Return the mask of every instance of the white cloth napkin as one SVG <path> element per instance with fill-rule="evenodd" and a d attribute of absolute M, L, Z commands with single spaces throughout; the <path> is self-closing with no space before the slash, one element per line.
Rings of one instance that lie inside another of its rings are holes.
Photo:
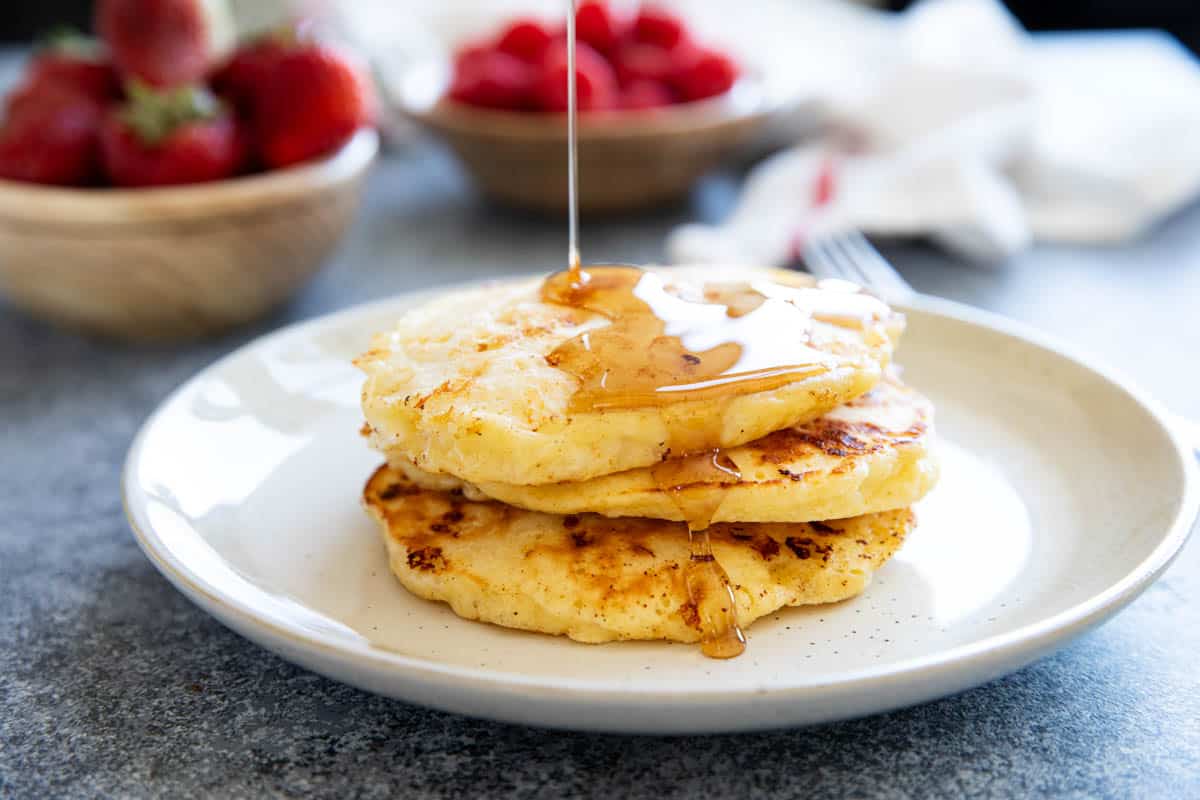
<path fill-rule="evenodd" d="M 1134 237 L 1196 195 L 1200 180 L 1200 66 L 1176 41 L 1156 32 L 1028 36 L 1000 4 L 991 0 L 926 0 L 896 19 L 894 35 L 861 41 L 859 76 L 830 86 L 830 134 L 776 154 L 751 171 L 735 211 L 719 226 L 688 225 L 674 231 L 667 245 L 670 259 L 677 262 L 744 260 L 780 265 L 794 259 L 798 243 L 824 229 L 846 227 L 887 234 L 927 235 L 954 252 L 975 260 L 1000 260 L 1027 247 L 1034 240 L 1107 243 Z"/>

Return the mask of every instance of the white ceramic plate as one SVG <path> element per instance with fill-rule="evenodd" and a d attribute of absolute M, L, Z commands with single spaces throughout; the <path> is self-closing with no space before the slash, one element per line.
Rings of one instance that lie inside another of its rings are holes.
<path fill-rule="evenodd" d="M 909 381 L 936 401 L 943 456 L 943 482 L 919 507 L 920 527 L 862 596 L 837 605 L 783 611 L 752 626 L 747 654 L 731 661 L 706 660 L 695 647 L 660 643 L 583 644 L 461 620 L 444 607 L 409 596 L 390 575 L 376 529 L 358 504 L 361 486 L 379 460 L 359 438 L 359 377 L 348 361 L 401 311 L 428 295 L 409 295 L 294 326 L 254 342 L 201 373 L 174 393 L 148 421 L 132 446 L 125 472 L 125 502 L 138 542 L 159 570 L 192 600 L 236 631 L 299 665 L 362 688 L 423 705 L 518 723 L 626 732 L 712 732 L 798 725 L 875 713 L 939 697 L 994 679 L 1050 651 L 1120 610 L 1164 570 L 1190 533 L 1200 493 L 1191 456 L 1152 402 L 1120 380 L 1005 320 L 944 301 L 918 299 L 899 355 Z"/>

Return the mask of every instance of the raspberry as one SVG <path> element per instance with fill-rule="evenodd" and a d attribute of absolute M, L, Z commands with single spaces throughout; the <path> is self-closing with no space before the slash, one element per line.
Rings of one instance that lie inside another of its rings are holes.
<path fill-rule="evenodd" d="M 520 110 L 528 107 L 534 79 L 534 69 L 522 60 L 503 52 L 487 49 L 480 49 L 460 54 L 456 66 L 454 79 L 449 92 L 451 98 L 459 102 L 475 106 L 512 110 Z"/>
<path fill-rule="evenodd" d="M 652 6 L 642 7 L 634 22 L 633 29 L 633 38 L 638 42 L 655 45 L 670 50 L 690 39 L 686 26 L 678 17 L 666 10 Z"/>
<path fill-rule="evenodd" d="M 642 79 L 634 81 L 628 84 L 621 94 L 620 103 L 621 108 L 631 110 L 642 110 L 656 108 L 672 104 L 674 100 L 672 92 L 665 84 L 655 81 Z"/>
<path fill-rule="evenodd" d="M 536 21 L 528 20 L 518 20 L 506 28 L 497 42 L 496 49 L 502 52 L 530 63 L 535 63 L 540 60 L 551 41 L 551 34 Z"/>
<path fill-rule="evenodd" d="M 672 83 L 685 100 L 693 101 L 713 97 L 728 91 L 734 84 L 738 76 L 738 67 L 727 55 L 714 51 L 703 51 L 692 64 L 678 74 Z"/>
<path fill-rule="evenodd" d="M 617 82 L 612 68 L 602 56 L 587 44 L 579 42 L 576 49 L 576 78 L 577 106 L 580 111 L 591 111 L 615 108 L 618 100 Z M 533 93 L 541 110 L 559 112 L 566 111 L 568 106 L 568 72 L 566 46 L 555 43 L 546 53 Z"/>
<path fill-rule="evenodd" d="M 577 40 L 588 44 L 599 52 L 609 54 L 615 49 L 622 35 L 621 26 L 604 0 L 587 0 L 578 6 L 576 13 L 576 32 Z"/>

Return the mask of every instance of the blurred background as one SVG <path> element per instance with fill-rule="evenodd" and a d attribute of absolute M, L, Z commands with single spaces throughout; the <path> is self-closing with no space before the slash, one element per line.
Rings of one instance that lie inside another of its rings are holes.
<path fill-rule="evenodd" d="M 385 259 L 422 253 L 420 219 L 436 212 L 463 247 L 498 254 L 488 236 L 504 238 L 509 256 L 531 270 L 556 266 L 566 202 L 565 64 L 554 65 L 562 34 L 565 0 L 179 0 L 171 7 L 217 9 L 201 38 L 202 62 L 185 80 L 164 79 L 152 97 L 131 92 L 140 53 L 107 35 L 84 63 L 54 63 L 53 50 L 34 50 L 35 37 L 66 25 L 90 32 L 95 4 L 88 0 L 12 4 L 0 17 L 0 88 L 9 89 L 0 147 L 0 278 L 0 297 L 36 316 L 130 338 L 220 333 L 278 311 L 358 247 Z M 584 258 L 673 263 L 721 262 L 797 266 L 803 243 L 836 228 L 934 249 L 963 270 L 953 281 L 977 280 L 978 268 L 1020 269 L 1019 258 L 1043 247 L 1085 247 L 1112 252 L 1147 240 L 1200 195 L 1200 60 L 1200 5 L 1147 0 L 1033 2 L 1029 0 L 743 0 L 733 15 L 726 0 L 589 1 L 608 18 L 609 40 L 595 24 L 583 26 L 585 102 L 579 134 Z M 339 50 L 340 89 L 322 100 L 309 93 L 312 64 L 297 63 L 295 80 L 272 64 L 296 48 L 277 39 L 280 23 L 300 17 L 314 22 L 315 45 Z M 152 134 L 198 123 L 229 128 L 225 168 L 176 162 Z M 109 87 L 83 111 L 46 88 L 71 72 L 100 68 Z M 92 114 L 74 172 L 58 170 L 69 150 L 46 147 L 84 111 Z M 505 271 L 504 261 L 466 252 L 432 259 L 444 270 Z M 326 305 L 399 288 L 363 280 L 340 283 Z M 109 7 L 130 8 L 129 37 L 153 37 L 139 15 L 167 5 L 114 0 Z M 167 209 L 152 190 L 169 184 L 190 190 Z M 158 56 L 169 73 L 177 43 L 158 43 Z M 377 199 L 382 194 L 412 200 L 405 215 Z M 257 53 L 255 37 L 267 33 L 279 53 Z M 348 93 L 357 112 L 338 120 Z M 397 232 L 413 225 L 416 236 L 400 242 Z M 208 113 L 194 104 L 207 93 Z"/>
<path fill-rule="evenodd" d="M 1006 0 L 1006 5 L 1028 30 L 1116 29 L 1125 28 L 1157 28 L 1169 31 L 1195 52 L 1200 46 L 1200 4 L 1173 0 Z M 6 41 L 19 41 L 29 39 L 54 26 L 66 24 L 85 29 L 90 24 L 91 0 L 43 0 L 37 3 L 10 3 L 0 18 L 0 38 Z M 274 0 L 241 0 L 244 14 L 256 13 L 252 7 L 278 5 Z M 912 4 L 907 0 L 864 3 L 894 10 L 902 10 Z M 419 5 L 422 0 L 406 0 L 403 7 Z M 437 0 L 428 0 L 427 4 L 438 5 Z M 357 0 L 346 0 L 351 5 Z"/>

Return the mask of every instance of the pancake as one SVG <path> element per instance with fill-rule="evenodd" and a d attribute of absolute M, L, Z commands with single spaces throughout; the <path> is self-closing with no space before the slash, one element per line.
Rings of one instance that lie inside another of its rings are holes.
<path fill-rule="evenodd" d="M 421 487 L 442 490 L 462 489 L 470 499 L 491 498 L 526 509 L 561 514 L 593 513 L 683 521 L 685 508 L 710 507 L 712 522 L 800 522 L 850 517 L 910 506 L 926 494 L 937 480 L 938 467 L 931 448 L 933 410 L 929 401 L 890 375 L 872 391 L 814 420 L 720 452 L 739 477 L 733 482 L 727 470 L 702 470 L 680 487 L 668 476 L 685 471 L 666 463 L 581 481 L 532 486 L 496 482 L 466 483 L 452 477 L 430 474 L 403 460 L 393 465 Z"/>
<path fill-rule="evenodd" d="M 422 489 L 386 465 L 373 474 L 363 492 L 367 508 L 380 523 L 392 570 L 407 590 L 420 597 L 446 603 L 461 617 L 593 643 L 621 640 L 700 641 L 706 635 L 685 581 L 691 554 L 686 527 L 681 523 L 635 518 L 612 519 L 593 514 L 560 516 L 522 510 L 494 502 L 471 502 L 457 494 Z M 875 572 L 895 553 L 914 524 L 911 511 L 903 509 L 836 521 L 781 524 L 717 524 L 710 531 L 712 553 L 728 575 L 742 627 L 783 607 L 834 602 L 855 596 L 866 588 Z"/>
<path fill-rule="evenodd" d="M 852 320 L 802 317 L 803 325 L 770 325 L 745 350 L 781 349 L 814 366 L 809 372 L 789 372 L 781 385 L 778 372 L 768 390 L 745 391 L 732 380 L 689 383 L 703 388 L 689 392 L 653 393 L 653 406 L 630 395 L 600 409 L 579 407 L 578 396 L 586 381 L 566 367 L 559 354 L 586 334 L 597 337 L 621 322 L 586 308 L 542 300 L 542 279 L 453 292 L 405 314 L 393 330 L 375 337 L 371 349 L 354 362 L 367 374 L 361 398 L 372 444 L 393 463 L 408 462 L 427 472 L 453 475 L 468 481 L 530 485 L 582 480 L 654 464 L 670 453 L 739 445 L 818 416 L 870 390 L 880 379 L 904 320 L 881 303 L 839 285 L 822 284 L 819 292 L 805 276 L 768 270 L 697 268 L 649 272 L 660 285 L 659 299 L 717 313 L 712 323 L 718 329 L 752 319 L 753 310 L 744 315 L 706 298 L 752 279 L 775 288 L 772 277 L 804 285 L 805 301 L 870 301 L 871 313 Z M 639 369 L 648 358 L 618 351 L 611 360 L 627 369 Z M 799 301 L 771 298 L 768 310 L 800 313 Z M 658 353 L 659 345 L 683 340 L 673 335 L 654 338 L 648 349 Z M 702 361 L 691 352 L 681 352 L 680 370 Z M 722 352 L 723 343 L 708 342 L 706 352 Z"/>

